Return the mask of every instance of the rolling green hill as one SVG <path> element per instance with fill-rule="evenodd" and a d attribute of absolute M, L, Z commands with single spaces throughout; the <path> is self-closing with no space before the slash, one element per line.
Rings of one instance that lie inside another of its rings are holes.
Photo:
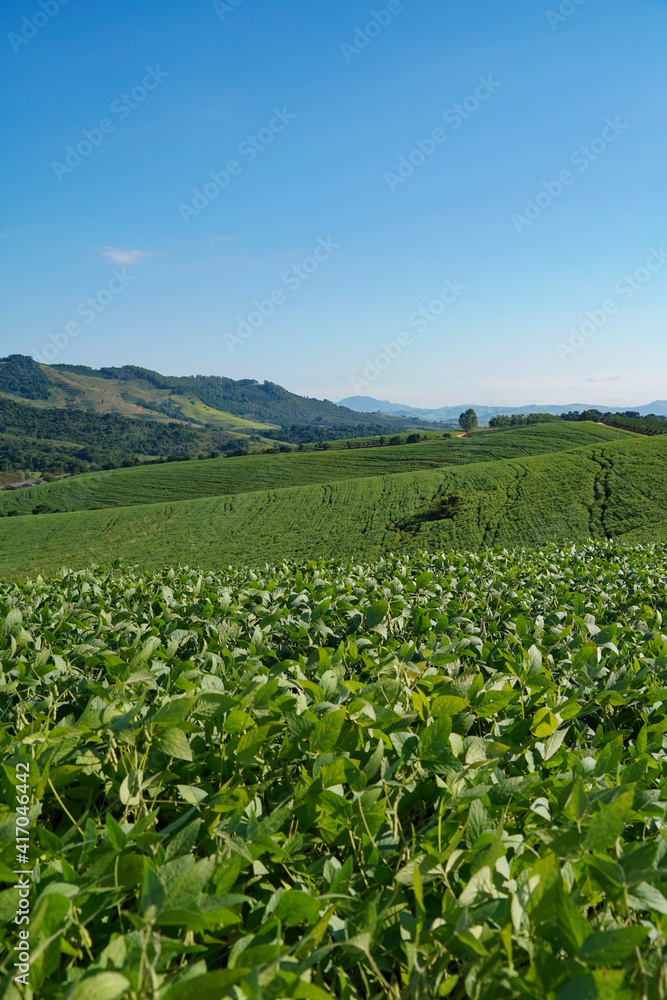
<path fill-rule="evenodd" d="M 419 425 L 420 421 L 377 414 L 363 414 L 324 400 L 300 396 L 270 382 L 260 383 L 251 379 L 238 381 L 220 376 L 173 377 L 135 366 L 95 369 L 77 365 L 40 365 L 28 356 L 12 355 L 0 360 L 0 394 L 25 401 L 36 407 L 74 408 L 87 412 L 157 420 L 173 419 L 210 424 L 232 432 L 273 430 L 294 425 L 334 427 L 367 424 L 375 427 L 398 428 Z"/>
<path fill-rule="evenodd" d="M 94 509 L 186 500 L 215 496 L 314 484 L 363 477 L 535 455 L 619 439 L 626 433 L 594 424 L 561 422 L 507 431 L 477 433 L 466 438 L 361 450 L 280 454 L 147 466 L 86 474 L 50 484 L 0 495 L 0 516 L 14 511 L 29 515 L 37 505 L 48 506 L 55 512 Z M 182 437 L 187 432 L 179 427 Z"/>
<path fill-rule="evenodd" d="M 667 538 L 667 438 L 628 438 L 556 453 L 428 471 L 409 472 L 170 503 L 3 519 L 0 523 L 0 573 L 8 575 L 53 571 L 63 564 L 76 567 L 118 560 L 151 568 L 174 562 L 213 567 L 233 563 L 261 564 L 289 558 L 378 558 L 389 552 L 423 549 L 478 550 L 491 546 L 538 546 L 551 541 L 582 542 L 591 537 L 640 541 Z"/>
<path fill-rule="evenodd" d="M 420 421 L 379 415 L 361 414 L 332 403 L 296 395 L 272 383 L 249 380 L 236 381 L 216 376 L 168 377 L 146 369 L 130 366 L 96 370 L 79 365 L 40 365 L 28 356 L 13 355 L 0 359 L 0 471 L 27 470 L 37 475 L 116 468 L 137 463 L 131 456 L 163 458 L 173 454 L 194 457 L 204 452 L 238 450 L 240 437 L 243 449 L 259 450 L 268 446 L 319 442 L 335 437 L 355 438 L 420 429 Z M 188 442 L 186 447 L 173 447 L 175 442 Z M 153 429 L 159 424 L 165 428 L 163 433 Z"/>

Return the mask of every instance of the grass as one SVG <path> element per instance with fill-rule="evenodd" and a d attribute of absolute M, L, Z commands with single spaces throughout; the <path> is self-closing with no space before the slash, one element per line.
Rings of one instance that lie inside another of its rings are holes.
<path fill-rule="evenodd" d="M 627 548 L 607 543 L 536 551 L 393 556 L 372 564 L 346 560 L 272 565 L 257 572 L 172 569 L 153 574 L 100 569 L 7 586 L 0 593 L 0 878 L 0 994 L 7 1000 L 288 1000 L 663 1000 L 667 994 L 667 749 L 666 546 Z M 12 983 L 21 966 L 30 951 L 29 988 Z M 14 920 L 29 910 L 28 944 Z"/>
<path fill-rule="evenodd" d="M 230 413 L 215 409 L 198 399 L 183 395 L 170 395 L 168 398 L 170 403 L 179 408 L 185 419 L 221 428 L 225 430 L 249 433 L 265 430 L 274 430 L 279 429 L 279 425 L 259 422 L 236 416 Z M 155 394 L 162 391 L 154 389 Z"/>
<path fill-rule="evenodd" d="M 91 473 L 12 494 L 0 495 L 0 515 L 15 511 L 28 514 L 40 503 L 60 512 L 178 501 L 328 482 L 409 471 L 415 471 L 549 453 L 595 443 L 632 437 L 627 433 L 593 424 L 561 423 L 508 431 L 480 433 L 466 438 L 443 439 L 417 444 L 327 452 L 296 453 L 177 463 Z"/>
<path fill-rule="evenodd" d="M 628 438 L 623 440 L 538 456 L 328 482 L 301 487 L 279 488 L 186 501 L 6 519 L 0 521 L 0 573 L 7 575 L 53 571 L 63 564 L 77 567 L 116 560 L 154 568 L 166 563 L 215 566 L 247 563 L 257 565 L 289 558 L 378 558 L 389 552 L 442 549 L 478 551 L 491 546 L 540 546 L 551 541 L 584 542 L 591 537 L 646 541 L 664 537 L 667 529 L 667 438 Z M 258 460 L 249 458 L 248 469 Z"/>

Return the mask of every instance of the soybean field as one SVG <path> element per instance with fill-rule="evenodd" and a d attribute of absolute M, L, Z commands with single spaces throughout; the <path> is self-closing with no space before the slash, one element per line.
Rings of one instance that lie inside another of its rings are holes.
<path fill-rule="evenodd" d="M 570 1000 L 587 997 L 656 1000 L 666 997 L 667 867 L 667 546 L 630 547 L 605 542 L 479 554 L 399 554 L 370 563 L 354 560 L 281 562 L 254 570 L 201 571 L 178 567 L 153 573 L 101 567 L 7 584 L 0 596 L 0 870 L 7 887 L 0 895 L 0 994 L 6 1000 L 259 1000 L 267 997 L 315 1000 L 431 1000 Z M 29 913 L 30 987 L 16 984 L 17 914 Z M 28 842 L 20 857 L 32 874 L 28 896 L 15 889 L 16 829 Z"/>

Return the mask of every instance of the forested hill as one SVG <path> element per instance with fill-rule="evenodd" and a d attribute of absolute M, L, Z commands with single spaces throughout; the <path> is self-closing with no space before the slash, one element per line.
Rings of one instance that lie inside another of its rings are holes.
<path fill-rule="evenodd" d="M 247 379 L 238 381 L 222 376 L 165 376 L 155 371 L 131 365 L 96 369 L 79 365 L 55 364 L 51 366 L 37 364 L 31 357 L 13 355 L 0 360 L 0 392 L 24 399 L 38 405 L 75 405 L 98 412 L 108 412 L 110 394 L 130 405 L 143 406 L 142 416 L 161 415 L 203 423 L 209 422 L 204 411 L 207 407 L 234 417 L 279 427 L 306 426 L 356 426 L 362 423 L 389 428 L 418 422 L 376 414 L 362 414 L 329 401 L 299 396 L 274 383 Z"/>
<path fill-rule="evenodd" d="M 261 383 L 251 379 L 237 381 L 226 377 L 201 375 L 181 377 L 164 376 L 157 372 L 130 365 L 117 368 L 104 368 L 96 370 L 79 366 L 55 365 L 54 369 L 105 379 L 114 379 L 124 382 L 144 382 L 156 388 L 169 390 L 176 395 L 194 395 L 207 405 L 243 418 L 259 420 L 284 426 L 295 424 L 359 424 L 359 414 L 345 407 L 340 407 L 329 401 L 299 396 L 274 383 L 268 382 Z M 373 415 L 373 422 L 378 423 L 377 415 Z"/>
<path fill-rule="evenodd" d="M 413 430 L 416 421 L 368 414 L 370 420 L 360 421 L 360 414 L 328 402 L 298 396 L 274 384 L 214 377 L 169 378 L 148 370 L 131 366 L 99 370 L 73 365 L 41 366 L 28 356 L 14 355 L 0 360 L 0 474 L 18 471 L 55 474 L 117 467 L 155 458 L 196 457 L 213 452 L 233 453 L 336 439 L 362 437 Z"/>
<path fill-rule="evenodd" d="M 238 439 L 221 429 L 210 427 L 197 427 L 174 421 L 140 420 L 113 414 L 100 414 L 61 408 L 39 408 L 0 397 L 0 473 L 15 470 L 37 470 L 51 472 L 74 472 L 136 464 L 141 458 L 164 457 L 196 457 L 201 453 L 230 451 L 237 447 Z"/>

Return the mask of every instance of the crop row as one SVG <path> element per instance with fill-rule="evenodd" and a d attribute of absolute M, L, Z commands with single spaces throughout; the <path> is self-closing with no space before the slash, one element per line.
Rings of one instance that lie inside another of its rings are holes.
<path fill-rule="evenodd" d="M 428 998 L 447 995 L 457 1000 L 574 1000 L 587 997 L 658 1000 L 666 995 L 664 952 L 667 927 L 667 638 L 662 620 L 667 602 L 666 548 L 654 545 L 628 549 L 607 544 L 476 555 L 391 557 L 372 565 L 322 562 L 203 574 L 185 568 L 152 574 L 100 568 L 5 586 L 0 603 L 0 783 L 0 878 L 15 882 L 17 763 L 28 773 L 31 888 L 30 929 L 32 993 L 12 980 L 19 890 L 0 892 L 1 996 L 70 1000 L 201 1000 L 279 998 Z"/>

